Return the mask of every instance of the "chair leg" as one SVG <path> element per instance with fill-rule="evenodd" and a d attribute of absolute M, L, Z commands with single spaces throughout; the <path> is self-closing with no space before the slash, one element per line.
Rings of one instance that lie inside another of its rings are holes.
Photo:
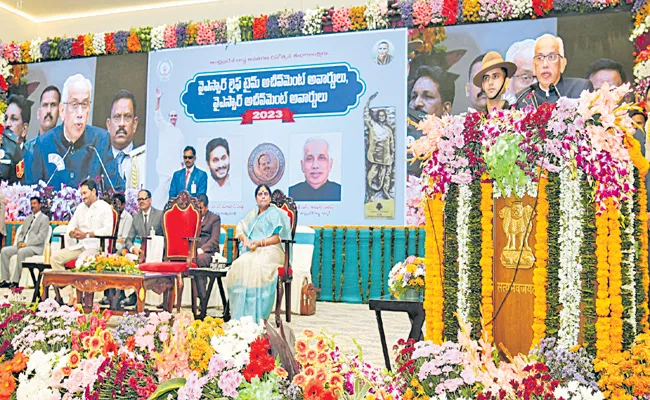
<path fill-rule="evenodd" d="M 281 306 L 282 298 L 284 291 L 284 289 L 282 284 L 282 280 L 279 276 L 278 278 L 277 287 L 275 314 L 275 318 L 276 326 L 279 327 L 281 322 Z"/>
<path fill-rule="evenodd" d="M 198 292 L 197 283 L 195 277 L 191 277 L 192 286 L 191 289 L 191 302 L 192 312 L 194 316 L 195 319 L 198 319 L 197 306 L 197 302 Z"/>
<path fill-rule="evenodd" d="M 285 290 L 285 316 L 286 322 L 291 322 L 291 284 L 291 280 L 288 280 L 284 282 Z"/>
<path fill-rule="evenodd" d="M 183 288 L 184 284 L 183 282 L 183 278 L 181 274 L 179 274 L 177 279 L 177 289 L 178 287 L 177 294 L 177 312 L 179 312 L 180 314 L 182 304 L 182 300 Z"/>

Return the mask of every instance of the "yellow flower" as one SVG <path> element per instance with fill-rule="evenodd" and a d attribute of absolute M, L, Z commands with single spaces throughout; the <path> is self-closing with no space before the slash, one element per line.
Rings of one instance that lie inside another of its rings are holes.
<path fill-rule="evenodd" d="M 547 196 L 546 188 L 548 184 L 548 180 L 544 172 L 540 179 L 539 185 L 537 211 L 536 217 L 535 246 L 535 267 L 533 271 L 534 299 L 533 318 L 534 318 L 532 327 L 533 333 L 532 347 L 538 344 L 545 336 L 546 328 L 545 321 L 547 314 L 547 300 L 546 296 L 547 276 L 548 244 L 548 218 L 549 206 Z"/>
<path fill-rule="evenodd" d="M 481 219 L 482 236 L 481 258 L 479 262 L 481 267 L 482 279 L 482 288 L 481 293 L 482 297 L 481 312 L 482 316 L 485 321 L 491 321 L 494 312 L 493 299 L 493 280 L 492 276 L 493 264 L 493 207 L 492 184 L 489 180 L 487 175 L 483 174 L 481 178 L 481 197 L 480 208 L 482 216 Z M 487 331 L 489 341 L 492 341 L 492 324 L 491 322 L 484 325 L 484 330 Z"/>
<path fill-rule="evenodd" d="M 428 272 L 425 277 L 425 285 L 424 308 L 427 316 L 426 323 L 426 339 L 438 344 L 442 343 L 442 338 L 444 326 L 442 309 L 444 309 L 443 286 L 442 288 L 443 277 L 441 274 L 442 268 L 444 220 L 443 210 L 444 206 L 441 194 L 436 194 L 433 199 L 428 199 L 425 208 L 426 221 L 425 258 Z"/>

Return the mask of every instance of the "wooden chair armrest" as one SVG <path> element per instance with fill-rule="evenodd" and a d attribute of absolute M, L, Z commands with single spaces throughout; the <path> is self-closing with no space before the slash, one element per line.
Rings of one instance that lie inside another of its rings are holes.
<path fill-rule="evenodd" d="M 50 242 L 51 242 L 54 237 L 58 237 L 61 243 L 61 249 L 65 248 L 65 234 L 59 233 L 53 233 L 51 237 Z"/>

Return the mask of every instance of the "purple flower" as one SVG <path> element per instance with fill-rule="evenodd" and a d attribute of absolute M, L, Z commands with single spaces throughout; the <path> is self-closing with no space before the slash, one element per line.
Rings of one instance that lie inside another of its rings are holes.
<path fill-rule="evenodd" d="M 216 43 L 223 43 L 226 41 L 227 37 L 227 33 L 226 24 L 225 20 L 218 20 L 213 23 L 213 28 L 215 32 L 216 36 Z"/>
<path fill-rule="evenodd" d="M 73 39 L 71 38 L 63 38 L 59 43 L 59 58 L 62 59 L 69 59 L 71 56 L 72 45 Z"/>
<path fill-rule="evenodd" d="M 298 11 L 289 15 L 287 30 L 287 36 L 299 36 L 302 31 L 304 23 L 304 11 Z"/>
<path fill-rule="evenodd" d="M 413 18 L 412 13 L 414 0 L 404 0 L 399 2 L 398 6 L 404 26 L 409 27 L 413 27 Z"/>
<path fill-rule="evenodd" d="M 42 60 L 45 61 L 50 59 L 50 54 L 51 50 L 50 41 L 51 40 L 47 39 L 45 41 L 41 43 L 40 48 L 42 56 Z"/>
<path fill-rule="evenodd" d="M 176 27 L 177 47 L 184 47 L 186 44 L 186 33 L 187 23 L 177 23 Z"/>
<path fill-rule="evenodd" d="M 280 32 L 278 22 L 278 18 L 277 14 L 273 14 L 268 16 L 267 23 L 267 33 L 269 38 L 276 38 L 280 37 Z"/>
<path fill-rule="evenodd" d="M 116 48 L 118 54 L 125 54 L 128 52 L 127 41 L 129 34 L 129 32 L 125 31 L 119 31 L 114 34 L 114 40 Z"/>

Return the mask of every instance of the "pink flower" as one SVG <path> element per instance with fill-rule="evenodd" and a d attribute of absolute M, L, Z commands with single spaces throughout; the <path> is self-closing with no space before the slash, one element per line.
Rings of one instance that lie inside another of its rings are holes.
<path fill-rule="evenodd" d="M 334 32 L 347 32 L 351 25 L 350 16 L 350 12 L 349 8 L 340 8 L 335 10 L 332 16 L 332 27 Z"/>
<path fill-rule="evenodd" d="M 216 40 L 216 35 L 209 23 L 203 22 L 197 23 L 197 37 L 196 42 L 200 45 L 205 45 L 214 44 Z"/>
<path fill-rule="evenodd" d="M 433 14 L 433 10 L 431 6 L 427 0 L 417 0 L 413 5 L 412 13 L 413 17 L 413 25 L 424 27 L 428 25 L 432 22 Z"/>
<path fill-rule="evenodd" d="M 222 374 L 219 380 L 218 385 L 225 395 L 231 397 L 236 398 L 238 394 L 236 389 L 238 388 L 243 378 L 242 374 L 237 371 L 233 370 L 229 370 Z"/>
<path fill-rule="evenodd" d="M 177 46 L 177 42 L 176 29 L 174 25 L 167 25 L 163 33 L 163 38 L 165 42 L 165 48 L 176 48 Z"/>

